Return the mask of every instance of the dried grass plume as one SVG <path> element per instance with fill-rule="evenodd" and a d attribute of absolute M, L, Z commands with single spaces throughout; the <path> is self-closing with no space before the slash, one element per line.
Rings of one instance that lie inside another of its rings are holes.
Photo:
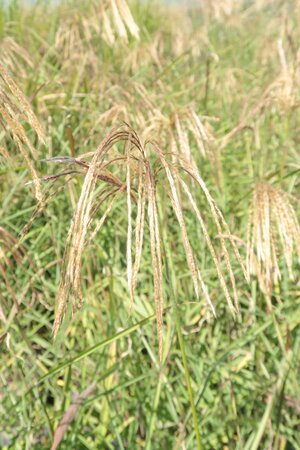
<path fill-rule="evenodd" d="M 270 295 L 274 285 L 278 284 L 281 278 L 280 260 L 281 256 L 284 258 L 290 278 L 293 279 L 293 259 L 294 253 L 300 261 L 300 227 L 296 215 L 289 198 L 288 194 L 277 188 L 267 183 L 258 183 L 255 188 L 252 200 L 248 227 L 247 250 L 247 268 L 248 274 L 256 274 L 261 288 L 266 294 Z"/>

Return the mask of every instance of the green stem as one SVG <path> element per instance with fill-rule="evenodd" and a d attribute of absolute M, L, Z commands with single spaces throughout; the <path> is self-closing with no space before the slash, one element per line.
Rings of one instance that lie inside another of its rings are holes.
<path fill-rule="evenodd" d="M 180 317 L 178 313 L 178 306 L 174 299 L 174 306 L 175 322 L 178 339 L 183 364 L 186 383 L 188 391 L 189 398 L 192 415 L 197 444 L 197 449 L 202 450 L 202 446 L 200 434 L 199 429 L 198 420 L 196 412 L 194 397 L 188 365 L 183 337 L 182 335 L 181 328 Z"/>
<path fill-rule="evenodd" d="M 253 441 L 250 446 L 246 445 L 246 449 L 257 450 L 259 447 L 264 434 L 267 427 L 268 421 L 270 420 L 272 411 L 276 401 L 278 398 L 280 393 L 283 388 L 289 372 L 291 363 L 292 353 L 290 350 L 286 359 L 284 358 L 282 362 L 282 365 L 278 380 L 275 386 L 272 394 L 269 398 L 264 414 L 261 420 L 256 434 Z"/>
<path fill-rule="evenodd" d="M 191 383 L 191 379 L 188 364 L 185 348 L 183 337 L 181 330 L 180 316 L 178 312 L 179 308 L 179 304 L 176 300 L 176 282 L 175 271 L 173 267 L 172 261 L 172 257 L 170 248 L 166 233 L 166 228 L 161 225 L 160 229 L 162 237 L 163 237 L 162 242 L 164 250 L 165 256 L 165 263 L 167 275 L 170 284 L 171 298 L 173 308 L 174 306 L 175 323 L 178 340 L 184 369 L 184 374 L 186 382 L 188 393 L 194 428 L 196 437 L 197 445 L 197 450 L 202 450 L 202 446 L 200 433 L 194 398 L 194 395 Z M 161 205 L 158 202 L 158 207 L 160 223 L 162 223 L 161 219 L 163 218 Z"/>
<path fill-rule="evenodd" d="M 157 413 L 159 401 L 161 393 L 162 381 L 162 374 L 160 371 L 159 375 L 156 390 L 151 417 L 149 426 L 149 430 L 147 434 L 146 444 L 145 446 L 145 450 L 150 450 L 152 437 L 155 428 L 155 424 L 157 417 Z"/>
<path fill-rule="evenodd" d="M 287 148 L 285 147 L 281 153 L 280 162 L 280 166 L 279 170 L 280 176 L 280 181 L 281 183 L 284 177 L 284 173 L 287 160 Z M 289 130 L 290 118 L 290 113 L 289 115 L 285 117 L 283 127 L 284 125 L 284 131 L 285 131 L 284 135 L 288 137 L 290 136 Z"/>

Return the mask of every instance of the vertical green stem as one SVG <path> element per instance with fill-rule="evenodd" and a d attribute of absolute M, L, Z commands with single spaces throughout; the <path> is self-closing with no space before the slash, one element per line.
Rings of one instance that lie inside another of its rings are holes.
<path fill-rule="evenodd" d="M 252 180 L 254 180 L 254 171 L 252 154 L 252 150 L 251 148 L 252 144 L 251 139 L 247 132 L 245 132 L 245 140 L 246 154 L 248 163 L 247 167 L 248 167 L 249 174 L 249 178 Z"/>
<path fill-rule="evenodd" d="M 160 370 L 158 381 L 156 388 L 156 392 L 153 405 L 153 409 L 151 417 L 149 426 L 149 430 L 147 433 L 147 438 L 145 448 L 145 450 L 150 450 L 151 446 L 151 441 L 153 433 L 155 427 L 155 423 L 157 416 L 157 411 L 161 392 L 162 382 L 162 374 Z"/>
<path fill-rule="evenodd" d="M 178 339 L 183 364 L 186 383 L 188 391 L 189 398 L 192 415 L 197 444 L 197 449 L 202 450 L 201 436 L 200 435 L 197 415 L 195 405 L 194 396 L 191 384 L 191 380 L 189 371 L 183 338 L 182 334 L 181 329 L 180 317 L 178 313 L 178 306 L 175 300 L 173 298 L 174 302 L 174 308 L 175 322 Z"/>
<path fill-rule="evenodd" d="M 283 358 L 281 370 L 279 374 L 277 382 L 275 386 L 272 394 L 269 398 L 264 414 L 260 422 L 257 432 L 253 441 L 250 448 L 252 450 L 257 450 L 259 448 L 269 420 L 270 420 L 271 414 L 275 403 L 280 393 L 283 388 L 284 384 L 289 372 L 291 363 L 292 356 L 292 352 L 288 351 L 287 358 Z"/>
<path fill-rule="evenodd" d="M 178 311 L 179 307 L 178 303 L 176 300 L 176 280 L 175 273 L 172 262 L 172 256 L 168 241 L 165 227 L 160 227 L 161 234 L 163 238 L 162 241 L 165 254 L 166 271 L 170 285 L 171 297 L 172 304 L 174 307 L 175 323 L 176 329 L 184 370 L 184 374 L 187 387 L 190 405 L 195 433 L 197 444 L 197 450 L 202 450 L 202 446 L 197 415 L 196 410 L 193 389 L 192 390 L 191 379 L 188 364 L 185 348 L 183 336 L 181 331 L 181 327 L 180 316 Z M 162 216 L 162 211 L 161 206 L 162 205 L 158 204 L 159 218 L 161 222 Z"/>
<path fill-rule="evenodd" d="M 282 153 L 281 151 L 280 164 L 279 171 L 280 177 L 280 181 L 282 182 L 284 175 L 285 166 L 287 161 L 287 149 L 285 144 L 283 151 Z M 284 134 L 287 138 L 288 137 L 290 136 L 289 131 L 290 118 L 290 114 L 284 118 Z"/>

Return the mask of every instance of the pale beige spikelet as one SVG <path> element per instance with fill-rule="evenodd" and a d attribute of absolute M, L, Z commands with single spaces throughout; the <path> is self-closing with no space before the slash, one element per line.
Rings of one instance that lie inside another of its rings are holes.
<path fill-rule="evenodd" d="M 97 221 L 93 231 L 92 232 L 87 242 L 87 245 L 90 245 L 94 240 L 96 236 L 99 232 L 104 224 L 107 218 L 111 212 L 113 207 L 117 200 L 125 189 L 125 184 L 124 186 L 116 190 L 113 194 L 113 196 L 108 205 L 106 209 L 99 220 Z M 99 204 L 95 210 L 96 213 L 97 211 L 101 205 Z M 108 198 L 112 195 L 111 191 L 107 197 Z M 105 200 L 107 199 L 103 199 L 103 203 Z"/>
<path fill-rule="evenodd" d="M 31 106 L 29 102 L 21 90 L 10 75 L 4 66 L 0 64 L 0 76 L 4 81 L 7 87 L 8 87 L 12 94 L 17 100 L 21 109 L 22 114 L 26 117 L 28 121 L 31 126 L 35 131 L 39 138 L 42 143 L 45 143 L 44 133 L 40 124 L 37 118 L 32 110 Z"/>
<path fill-rule="evenodd" d="M 198 297 L 199 293 L 199 282 L 205 297 L 214 314 L 215 310 L 196 263 L 196 259 L 189 241 L 181 206 L 181 202 L 177 191 L 176 182 L 181 184 L 191 203 L 197 219 L 199 221 L 214 262 L 216 266 L 219 279 L 229 306 L 232 313 L 235 315 L 238 310 L 238 296 L 233 272 L 227 247 L 225 241 L 225 234 L 228 239 L 236 255 L 238 261 L 242 268 L 246 280 L 248 280 L 247 273 L 244 267 L 242 259 L 221 212 L 216 205 L 210 194 L 195 165 L 190 166 L 188 162 L 181 159 L 181 167 L 193 180 L 197 182 L 204 193 L 208 202 L 215 223 L 217 228 L 225 261 L 225 263 L 232 287 L 234 304 L 231 298 L 214 251 L 205 228 L 202 218 L 190 191 L 182 179 L 178 170 L 172 168 L 167 162 L 163 154 L 155 143 L 153 143 L 160 157 L 170 184 L 171 190 L 170 194 L 171 200 L 182 234 L 185 251 L 189 268 L 190 268 L 194 284 L 195 292 Z M 171 174 L 175 170 L 174 175 Z"/>
<path fill-rule="evenodd" d="M 137 284 L 137 278 L 140 267 L 142 255 L 143 242 L 144 234 L 145 214 L 146 194 L 146 182 L 145 177 L 144 170 L 142 166 L 140 166 L 139 171 L 138 195 L 137 206 L 137 213 L 135 235 L 135 259 L 133 268 L 132 281 L 132 288 L 131 286 L 132 296 L 135 291 Z"/>
<path fill-rule="evenodd" d="M 27 149 L 29 149 L 31 156 L 36 159 L 37 158 L 37 154 L 36 150 L 29 139 L 22 124 L 25 119 L 36 133 L 40 141 L 44 143 L 45 142 L 43 130 L 30 105 L 25 96 L 10 75 L 5 67 L 0 64 L 0 115 L 5 126 L 10 130 L 12 137 L 25 161 L 32 176 L 35 189 L 36 198 L 40 201 L 42 198 L 41 188 L 37 173 L 33 165 Z"/>
<path fill-rule="evenodd" d="M 102 13 L 103 30 L 102 35 L 103 38 L 109 46 L 113 46 L 115 42 L 115 37 L 111 23 L 105 8 L 103 8 Z"/>
<path fill-rule="evenodd" d="M 35 150 L 25 133 L 24 129 L 19 120 L 13 113 L 12 107 L 4 102 L 3 103 L 3 108 L 0 104 L 0 115 L 4 121 L 9 127 L 11 131 L 13 139 L 25 161 L 32 176 L 35 189 L 35 193 L 37 200 L 41 201 L 42 196 L 40 184 L 38 176 L 35 170 L 27 150 L 24 145 L 25 144 L 29 148 L 32 155 L 35 156 L 36 154 Z M 1 92 L 0 94 L 0 100 L 1 98 Z"/>
<path fill-rule="evenodd" d="M 141 42 L 140 44 L 133 47 L 129 48 L 127 53 L 124 59 L 123 64 L 124 69 L 128 70 L 130 67 L 131 72 L 135 72 L 140 69 L 141 65 L 147 66 L 151 66 L 155 65 L 161 72 L 162 68 L 161 57 L 158 50 L 159 40 L 159 35 L 155 35 L 153 39 L 149 42 Z"/>
<path fill-rule="evenodd" d="M 19 45 L 11 36 L 6 36 L 1 39 L 0 46 L 0 51 L 2 64 L 7 68 L 17 74 L 23 78 L 27 77 L 27 67 L 33 68 L 33 64 L 32 60 L 27 50 Z"/>
<path fill-rule="evenodd" d="M 257 118 L 265 108 L 269 106 L 271 102 L 270 94 L 270 90 L 273 84 L 272 82 L 265 90 L 261 96 L 256 102 L 249 110 L 249 111 L 242 116 L 238 124 L 221 139 L 220 146 L 221 151 L 235 135 L 240 132 L 244 129 L 250 126 L 251 121 Z"/>
<path fill-rule="evenodd" d="M 204 123 L 203 118 L 198 115 L 191 106 L 187 112 L 187 116 L 188 126 L 192 133 L 196 142 L 200 155 L 205 158 L 208 158 L 212 169 L 213 169 L 212 173 L 216 181 L 218 187 L 220 187 L 221 171 L 221 163 L 219 153 L 217 148 L 215 139 L 211 130 L 208 123 Z"/>
<path fill-rule="evenodd" d="M 204 2 L 200 2 L 200 6 L 203 11 L 205 15 L 208 15 L 219 21 L 223 21 L 226 17 L 230 17 L 232 15 L 241 8 L 242 2 L 239 0 L 207 0 Z"/>
<path fill-rule="evenodd" d="M 170 138 L 169 136 L 171 155 L 172 159 L 172 163 L 175 164 L 178 162 L 179 154 L 178 146 L 177 143 L 176 139 L 172 130 L 170 130 Z"/>
<path fill-rule="evenodd" d="M 197 297 L 199 296 L 198 273 L 194 255 L 192 249 L 188 236 L 186 228 L 183 214 L 177 190 L 175 181 L 169 166 L 163 154 L 160 150 L 158 146 L 154 144 L 161 159 L 162 164 L 164 168 L 170 185 L 171 193 L 171 199 L 172 203 L 179 225 L 182 235 L 183 243 L 189 268 L 190 269 L 194 285 L 195 292 Z"/>
<path fill-rule="evenodd" d="M 69 232 L 64 260 L 64 267 L 61 285 L 59 290 L 57 308 L 53 331 L 55 336 L 57 332 L 64 315 L 70 299 L 72 299 L 72 307 L 73 313 L 82 303 L 82 299 L 80 275 L 82 256 L 85 245 L 86 235 L 91 222 L 92 209 L 93 205 L 93 196 L 98 178 L 117 187 L 121 187 L 118 179 L 106 171 L 103 172 L 104 157 L 114 144 L 119 141 L 129 139 L 128 133 L 117 132 L 116 129 L 112 131 L 93 154 L 90 164 L 86 164 L 78 160 L 76 162 L 85 166 L 87 170 L 81 193 Z"/>
<path fill-rule="evenodd" d="M 139 28 L 134 20 L 129 7 L 128 6 L 125 0 L 116 0 L 118 8 L 122 17 L 122 18 L 131 34 L 135 39 L 139 39 Z"/>
<path fill-rule="evenodd" d="M 123 21 L 118 7 L 117 0 L 110 0 L 110 5 L 112 12 L 112 14 L 116 31 L 121 39 L 122 39 L 126 42 L 128 41 L 128 37 L 125 25 Z"/>
<path fill-rule="evenodd" d="M 5 99 L 1 98 L 1 92 L 0 97 L 2 101 L 2 105 L 0 105 L 0 113 L 5 123 L 8 125 L 11 132 L 14 140 L 19 140 L 27 145 L 30 151 L 33 158 L 37 159 L 37 154 L 35 149 L 28 138 L 22 125 L 19 120 L 19 116 L 14 112 L 9 103 L 7 103 Z"/>
<path fill-rule="evenodd" d="M 231 311 L 234 313 L 238 311 L 238 298 L 233 270 L 230 261 L 228 250 L 227 250 L 225 241 L 224 234 L 227 236 L 235 253 L 237 259 L 243 271 L 246 280 L 248 279 L 246 271 L 241 257 L 234 241 L 229 230 L 228 226 L 215 202 L 211 196 L 204 182 L 196 168 L 194 167 L 191 173 L 201 188 L 204 193 L 210 207 L 210 210 L 216 226 L 221 243 L 221 245 L 228 273 L 229 274 L 232 287 L 235 306 L 235 312 L 232 308 Z M 225 233 L 223 232 L 222 225 L 223 225 Z M 231 306 L 230 302 L 228 306 Z"/>
<path fill-rule="evenodd" d="M 90 29 L 94 31 L 96 35 L 101 36 L 104 41 L 111 47 L 117 43 L 117 36 L 122 41 L 128 42 L 129 35 L 138 40 L 139 38 L 139 28 L 134 19 L 126 1 L 127 0 L 108 0 L 103 2 L 98 6 L 94 3 L 92 10 L 88 10 L 86 16 L 82 19 L 82 23 L 79 25 L 79 29 L 82 28 L 85 30 L 85 36 L 88 32 L 91 36 Z M 92 58 L 97 59 L 93 46 L 91 46 L 92 51 L 91 56 Z"/>
<path fill-rule="evenodd" d="M 209 123 L 204 123 L 204 119 L 207 122 L 208 117 L 202 118 L 196 113 L 191 105 L 179 111 L 173 111 L 169 118 L 164 118 L 160 112 L 160 115 L 153 111 L 153 115 L 151 119 L 152 127 L 147 128 L 149 132 L 158 131 L 159 127 L 164 130 L 168 130 L 168 139 L 171 145 L 174 163 L 177 157 L 183 157 L 189 162 L 190 166 L 197 166 L 197 162 L 195 148 L 198 149 L 199 153 L 202 158 L 208 158 L 210 164 L 212 169 L 212 173 L 216 181 L 218 187 L 220 187 L 221 171 L 221 163 L 215 140 L 209 127 Z"/>
<path fill-rule="evenodd" d="M 79 306 L 82 301 L 80 278 L 81 258 L 83 250 L 85 238 L 90 218 L 90 214 L 92 205 L 91 194 L 94 189 L 96 180 L 95 178 L 96 162 L 98 154 L 101 154 L 106 142 L 98 150 L 87 172 L 75 213 L 72 221 L 67 240 L 66 249 L 64 258 L 66 265 L 64 268 L 63 276 L 58 295 L 57 307 L 53 330 L 55 336 L 56 335 L 66 310 L 68 304 L 71 296 L 72 302 L 72 309 L 74 314 L 77 307 L 77 299 L 79 299 Z"/>
<path fill-rule="evenodd" d="M 281 70 L 280 74 L 278 76 L 270 86 L 270 96 L 274 102 L 279 106 L 280 110 L 287 111 L 297 105 L 297 90 L 300 84 L 299 67 L 297 67 L 297 59 L 289 64 L 288 62 L 283 43 L 283 39 L 278 39 L 277 44 L 278 54 L 280 62 Z"/>
<path fill-rule="evenodd" d="M 282 38 L 277 41 L 278 52 L 280 64 L 280 73 L 269 84 L 262 93 L 261 95 L 248 112 L 243 115 L 237 125 L 222 138 L 220 145 L 220 149 L 224 148 L 235 135 L 250 126 L 251 126 L 251 122 L 258 123 L 257 120 L 262 114 L 265 109 L 273 105 L 275 105 L 280 113 L 290 111 L 299 105 L 299 101 L 297 98 L 297 92 L 299 89 L 300 81 L 298 57 L 296 56 L 294 61 L 288 62 L 284 48 Z"/>
<path fill-rule="evenodd" d="M 204 182 L 200 176 L 195 165 L 191 168 L 182 161 L 182 168 L 191 175 L 194 180 L 198 183 L 205 195 L 211 210 L 212 216 L 219 234 L 222 249 L 228 274 L 230 278 L 233 293 L 234 305 L 225 282 L 225 280 L 216 257 L 216 254 L 211 244 L 203 221 L 200 212 L 192 195 L 186 184 L 177 173 L 177 176 L 186 193 L 195 213 L 196 217 L 200 224 L 207 244 L 217 269 L 218 276 L 231 312 L 235 315 L 238 310 L 238 298 L 233 270 L 231 264 L 229 254 L 226 245 L 224 235 L 223 228 L 234 250 L 238 261 L 242 268 L 245 276 L 246 274 L 241 257 L 229 231 L 228 227 L 220 211 L 217 207 L 208 190 Z M 200 283 L 208 304 L 209 304 L 214 314 L 215 314 L 215 310 L 207 291 L 207 288 L 203 289 L 204 285 L 203 280 L 199 278 Z M 200 271 L 197 268 L 198 276 L 200 275 Z"/>
<path fill-rule="evenodd" d="M 127 219 L 128 224 L 127 233 L 127 247 L 126 251 L 127 257 L 127 277 L 128 285 L 130 293 L 130 310 L 132 310 L 133 304 L 133 292 L 132 288 L 133 284 L 132 280 L 133 276 L 132 250 L 132 214 L 131 191 L 131 167 L 130 155 L 131 137 L 130 134 L 126 143 L 125 153 L 126 159 L 126 181 L 127 203 L 127 215 L 128 221 Z"/>
<path fill-rule="evenodd" d="M 280 266 L 280 260 L 285 260 L 290 279 L 293 279 L 293 255 L 297 256 L 300 260 L 300 226 L 288 195 L 283 191 L 267 183 L 258 183 L 255 187 L 252 200 L 248 224 L 247 249 L 247 269 L 249 276 L 254 273 L 257 277 L 262 291 L 269 295 L 272 293 L 273 286 L 278 284 L 282 276 Z"/>
<path fill-rule="evenodd" d="M 175 112 L 174 117 L 175 127 L 177 134 L 179 146 L 181 152 L 190 163 L 194 163 L 194 159 L 192 155 L 191 149 L 190 147 L 187 133 L 184 127 L 183 127 L 178 114 L 176 113 Z"/>
<path fill-rule="evenodd" d="M 197 143 L 198 148 L 200 153 L 203 158 L 207 155 L 207 146 L 209 142 L 209 139 L 205 129 L 199 117 L 192 108 L 191 110 L 190 108 L 189 114 L 190 122 L 189 120 L 190 129 L 192 132 Z"/>
<path fill-rule="evenodd" d="M 13 164 L 13 160 L 6 149 L 2 146 L 0 144 L 0 153 L 7 162 L 7 163 L 11 165 Z"/>
<path fill-rule="evenodd" d="M 158 215 L 156 201 L 156 185 L 153 172 L 152 171 L 149 162 L 146 162 L 146 181 L 148 201 L 148 215 L 149 223 L 150 245 L 152 265 L 153 274 L 154 296 L 156 316 L 160 360 L 162 360 L 163 348 L 163 307 L 164 303 L 163 286 L 162 262 L 159 227 L 158 224 Z"/>
<path fill-rule="evenodd" d="M 227 286 L 222 270 L 215 251 L 210 238 L 208 232 L 207 228 L 204 222 L 200 211 L 194 198 L 193 197 L 191 192 L 186 183 L 181 179 L 180 181 L 183 188 L 189 200 L 196 215 L 197 219 L 200 224 L 201 228 L 214 263 L 216 268 L 221 285 L 225 294 L 226 299 L 231 310 L 234 311 L 233 303 L 229 292 Z M 207 296 L 208 303 L 212 310 L 215 316 L 216 314 L 215 309 L 211 301 L 209 296 Z"/>

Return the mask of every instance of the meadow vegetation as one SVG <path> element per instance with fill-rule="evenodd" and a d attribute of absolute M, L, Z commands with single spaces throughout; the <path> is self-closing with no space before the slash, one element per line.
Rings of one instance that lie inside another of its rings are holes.
<path fill-rule="evenodd" d="M 12 0 L 0 6 L 0 383 L 0 449 L 125 449 L 300 450 L 300 279 L 299 272 L 300 250 L 299 204 L 300 182 L 299 122 L 300 90 L 300 5 L 298 0 L 194 1 L 192 8 L 167 7 L 156 1 L 126 0 L 38 2 L 30 6 Z"/>

